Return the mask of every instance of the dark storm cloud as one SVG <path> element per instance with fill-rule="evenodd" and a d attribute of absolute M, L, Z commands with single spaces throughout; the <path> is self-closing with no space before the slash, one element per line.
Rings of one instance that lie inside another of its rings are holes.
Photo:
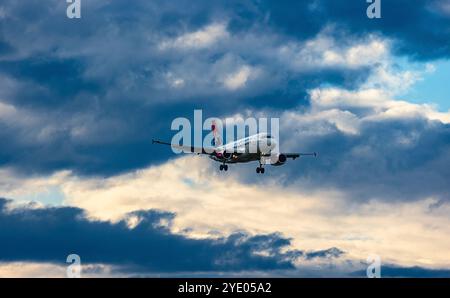
<path fill-rule="evenodd" d="M 166 1 L 114 1 L 106 3 L 102 1 L 89 1 L 83 3 L 82 20 L 68 20 L 65 15 L 66 3 L 62 1 L 29 1 L 25 3 L 5 0 L 2 4 L 4 14 L 0 21 L 0 100 L 18 110 L 14 116 L 16 120 L 34 118 L 32 124 L 20 125 L 11 117 L 4 123 L 0 121 L 3 144 L 0 148 L 0 165 L 12 166 L 23 172 L 50 172 L 63 169 L 73 169 L 76 173 L 109 175 L 143 167 L 151 163 L 166 160 L 172 153 L 168 150 L 149 146 L 152 137 L 171 139 L 170 124 L 175 117 L 191 117 L 194 109 L 201 108 L 210 116 L 229 115 L 247 109 L 269 107 L 282 110 L 299 105 L 308 105 L 306 90 L 327 83 L 351 87 L 369 75 L 369 69 L 345 69 L 337 68 L 313 69 L 296 73 L 274 59 L 273 48 L 285 42 L 287 38 L 275 34 L 261 40 L 258 36 L 272 31 L 266 23 L 267 15 L 257 3 L 189 1 L 170 2 Z M 161 51 L 157 48 L 164 41 L 218 23 L 228 24 L 225 29 L 237 37 L 210 49 Z M 232 91 L 226 89 L 219 80 L 247 64 L 262 70 L 260 78 L 254 82 L 249 82 L 245 89 Z M 166 80 L 169 74 L 181 76 L 187 82 L 183 88 L 176 89 Z M 239 34 L 254 34 L 243 46 Z"/>
<path fill-rule="evenodd" d="M 83 61 L 74 58 L 64 59 L 56 57 L 35 56 L 29 58 L 11 61 L 0 61 L 0 69 L 5 73 L 24 83 L 28 83 L 29 88 L 20 88 L 12 99 L 13 102 L 21 106 L 42 107 L 51 107 L 53 109 L 60 105 L 69 101 L 81 93 L 95 93 L 100 91 L 100 86 L 96 81 L 84 79 L 81 72 L 84 68 Z"/>
<path fill-rule="evenodd" d="M 341 9 L 334 0 L 329 10 L 332 17 L 338 22 L 342 20 L 348 25 L 349 30 L 358 30 L 362 33 L 378 30 L 383 34 L 394 39 L 397 45 L 396 49 L 399 54 L 405 54 L 414 59 L 425 60 L 450 57 L 450 17 L 442 12 L 439 5 L 449 1 L 443 0 L 432 1 L 426 0 L 416 0 L 414 1 L 402 0 L 383 2 L 383 16 L 380 21 L 370 22 L 350 15 L 351 12 L 358 8 L 354 0 L 351 4 L 346 1 L 338 1 L 342 3 Z"/>
<path fill-rule="evenodd" d="M 24 208 L 18 209 L 7 209 L 8 200 L 0 199 L 0 225 L 5 228 L 0 229 L 0 261 L 28 261 L 64 263 L 67 255 L 74 253 L 79 254 L 83 263 L 99 263 L 123 266 L 133 271 L 140 270 L 148 272 L 213 271 L 269 270 L 294 268 L 292 261 L 302 255 L 302 251 L 286 250 L 291 241 L 276 234 L 249 236 L 243 233 L 235 233 L 226 238 L 214 240 L 196 240 L 173 234 L 166 228 L 161 226 L 161 221 L 171 221 L 175 215 L 170 213 L 154 211 L 141 211 L 131 214 L 142 219 L 138 225 L 130 230 L 124 220 L 114 223 L 99 221 L 89 221 L 85 217 L 82 209 L 66 207 L 35 209 Z M 265 256 L 260 255 L 263 251 Z"/>
<path fill-rule="evenodd" d="M 267 0 L 259 2 L 262 11 L 266 11 L 270 16 L 270 23 L 281 31 L 287 34 L 300 37 L 310 36 L 318 32 L 324 24 L 332 24 L 352 34 L 361 35 L 379 33 L 394 40 L 397 53 L 406 55 L 414 59 L 425 60 L 450 57 L 450 14 L 445 10 L 448 0 L 398 0 L 382 1 L 382 18 L 372 20 L 367 18 L 366 11 L 369 4 L 365 1 L 334 0 L 296 1 L 292 0 L 272 1 Z"/>
<path fill-rule="evenodd" d="M 81 20 L 70 20 L 65 17 L 66 2 L 62 1 L 34 1 L 20 2 L 8 0 L 2 2 L 3 15 L 0 19 L 0 102 L 13 106 L 18 112 L 0 124 L 1 130 L 0 165 L 14 167 L 23 172 L 49 172 L 68 168 L 80 174 L 112 175 L 167 160 L 172 154 L 165 148 L 151 146 L 151 137 L 158 137 L 167 140 L 171 138 L 170 123 L 176 116 L 191 117 L 194 109 L 201 108 L 209 116 L 226 116 L 244 111 L 264 108 L 284 110 L 299 106 L 309 106 L 307 90 L 326 84 L 338 85 L 348 89 L 354 88 L 371 74 L 371 66 L 352 69 L 333 67 L 294 70 L 274 57 L 275 48 L 290 42 L 300 42 L 314 37 L 331 23 L 337 27 L 335 37 L 340 44 L 351 44 L 354 36 L 363 36 L 368 32 L 374 32 L 398 39 L 399 50 L 422 58 L 439 56 L 448 46 L 446 14 L 439 13 L 437 2 L 432 5 L 419 0 L 405 10 L 406 1 L 392 1 L 383 4 L 383 20 L 368 20 L 365 15 L 366 1 L 213 1 L 110 1 L 85 1 Z M 184 34 L 204 29 L 208 25 L 222 22 L 232 38 L 209 48 L 160 51 L 159 44 Z M 242 90 L 229 91 L 218 81 L 244 64 L 260 69 L 261 76 Z M 351 141 L 338 137 L 318 141 L 332 143 L 335 148 L 351 149 Z M 184 78 L 187 84 L 182 88 L 174 88 L 167 80 L 168 74 Z M 338 174 L 334 184 L 346 185 L 355 180 Z M 32 124 L 19 125 L 23 120 L 33 118 Z M 430 47 L 426 54 L 420 47 Z M 405 16 L 400 18 L 393 13 Z"/>

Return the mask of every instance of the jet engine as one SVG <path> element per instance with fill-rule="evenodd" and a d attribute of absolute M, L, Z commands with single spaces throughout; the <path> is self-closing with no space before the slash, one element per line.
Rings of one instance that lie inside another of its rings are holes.
<path fill-rule="evenodd" d="M 226 160 L 231 160 L 233 156 L 233 154 L 225 151 L 222 153 L 223 158 Z"/>
<path fill-rule="evenodd" d="M 286 155 L 282 154 L 278 154 L 280 155 L 276 156 L 275 161 L 271 164 L 274 166 L 279 166 L 283 165 L 286 161 L 287 159 Z"/>

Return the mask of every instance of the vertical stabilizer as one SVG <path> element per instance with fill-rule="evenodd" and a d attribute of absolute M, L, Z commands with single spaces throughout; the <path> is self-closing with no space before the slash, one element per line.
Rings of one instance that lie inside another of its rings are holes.
<path fill-rule="evenodd" d="M 218 131 L 217 126 L 215 121 L 213 121 L 211 127 L 211 129 L 213 133 L 214 138 L 213 139 L 213 146 L 217 147 L 222 145 L 222 142 L 221 137 Z"/>

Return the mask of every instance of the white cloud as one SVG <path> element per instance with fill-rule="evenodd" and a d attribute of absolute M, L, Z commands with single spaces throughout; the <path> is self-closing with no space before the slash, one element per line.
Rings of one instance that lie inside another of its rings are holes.
<path fill-rule="evenodd" d="M 163 50 L 171 48 L 186 49 L 196 49 L 205 48 L 209 47 L 219 41 L 230 37 L 225 24 L 221 23 L 213 23 L 197 31 L 184 34 L 174 39 L 165 40 L 159 44 L 159 48 Z"/>
<path fill-rule="evenodd" d="M 365 83 L 361 85 L 360 89 L 366 89 L 375 88 L 381 90 L 386 94 L 388 94 L 391 96 L 399 95 L 410 89 L 411 86 L 422 79 L 423 74 L 427 73 L 432 70 L 427 64 L 424 71 L 415 71 L 411 70 L 401 71 L 395 71 L 391 69 L 392 62 L 386 61 L 381 64 L 374 67 L 371 74 Z"/>
<path fill-rule="evenodd" d="M 309 95 L 311 106 L 309 109 L 302 109 L 298 111 L 293 110 L 284 112 L 280 115 L 282 131 L 296 130 L 303 137 L 316 136 L 334 133 L 338 130 L 345 134 L 354 135 L 359 134 L 361 126 L 366 122 L 385 121 L 391 119 L 426 119 L 432 121 L 439 121 L 446 124 L 450 123 L 450 112 L 439 112 L 435 106 L 427 104 L 417 104 L 401 100 L 397 100 L 392 97 L 392 89 L 388 89 L 377 87 L 362 87 L 356 90 L 348 90 L 336 87 L 317 88 L 309 91 Z M 402 85 L 402 80 L 400 79 L 395 82 Z"/>
<path fill-rule="evenodd" d="M 351 47 L 345 50 L 342 54 L 344 58 L 344 64 L 350 65 L 351 67 L 375 64 L 388 55 L 388 49 L 387 42 L 385 41 L 374 39 L 375 40 L 370 40 L 368 44 L 359 44 Z"/>
<path fill-rule="evenodd" d="M 439 112 L 436 106 L 431 104 L 419 104 L 397 99 L 414 84 L 421 79 L 423 74 L 434 70 L 431 65 L 427 65 L 424 71 L 395 71 L 391 68 L 389 59 L 375 67 L 366 82 L 362 83 L 357 90 L 349 90 L 339 87 L 319 87 L 309 91 L 309 96 L 311 108 L 303 112 L 290 111 L 282 114 L 283 119 L 293 119 L 288 122 L 299 130 L 314 126 L 317 135 L 334 132 L 323 123 L 331 124 L 343 133 L 350 134 L 358 134 L 362 123 L 370 121 L 382 121 L 390 119 L 414 119 L 418 118 L 441 122 L 446 124 L 450 123 L 450 112 Z"/>
<path fill-rule="evenodd" d="M 223 82 L 225 87 L 230 90 L 236 90 L 245 87 L 248 81 L 251 77 L 256 75 L 257 71 L 250 67 L 250 66 L 245 65 L 241 67 L 235 72 L 230 74 L 226 76 Z"/>
<path fill-rule="evenodd" d="M 29 176 L 25 177 L 20 175 L 13 170 L 8 168 L 0 168 L 0 197 L 13 198 L 15 203 L 22 203 L 28 201 L 35 201 L 50 204 L 60 204 L 65 197 L 59 187 L 70 175 L 70 171 L 62 171 L 49 176 Z"/>
<path fill-rule="evenodd" d="M 228 53 L 220 57 L 212 63 L 208 60 L 203 60 L 196 57 L 185 57 L 179 64 L 173 65 L 168 70 L 164 72 L 158 88 L 165 91 L 169 90 L 177 99 L 188 97 L 188 98 L 197 97 L 212 97 L 219 98 L 231 93 L 239 95 L 245 94 L 250 97 L 255 93 L 259 93 L 272 87 L 273 83 L 268 82 L 268 77 L 265 69 L 257 65 L 251 65 L 240 56 Z M 222 94 L 217 94 L 219 89 Z"/>
<path fill-rule="evenodd" d="M 174 76 L 174 75 L 172 72 L 168 72 L 166 75 L 166 79 L 170 86 L 174 88 L 180 88 L 184 86 L 185 85 L 185 81 L 183 78 Z"/>
<path fill-rule="evenodd" d="M 366 39 L 354 41 L 353 44 L 338 44 L 336 40 L 328 33 L 322 33 L 314 38 L 303 43 L 295 42 L 291 42 L 279 48 L 279 57 L 284 63 L 298 71 L 308 71 L 320 68 L 347 68 L 351 69 L 374 65 L 383 61 L 389 56 L 389 42 L 386 40 L 382 40 L 371 36 Z"/>
<path fill-rule="evenodd" d="M 62 278 L 66 276 L 66 271 L 65 267 L 56 265 L 49 263 L 44 263 L 10 262 L 5 263 L 0 263 L 0 277 L 17 278 L 37 278 L 35 277 L 44 278 Z"/>
<path fill-rule="evenodd" d="M 337 129 L 346 134 L 355 135 L 359 133 L 360 119 L 354 114 L 349 111 L 336 109 L 328 109 L 326 110 L 307 113 L 286 112 L 281 115 L 281 119 L 283 120 L 283 124 L 282 130 L 295 129 L 300 129 L 304 131 L 306 127 L 314 127 L 315 129 L 314 135 L 320 135 L 328 132 L 332 132 L 333 130 L 321 124 L 321 123 L 325 122 L 336 127 Z"/>
<path fill-rule="evenodd" d="M 416 118 L 422 118 L 432 120 L 437 120 L 443 123 L 450 123 L 450 113 L 446 113 L 438 112 L 435 107 L 427 104 L 416 104 L 390 98 L 390 94 L 381 89 L 364 89 L 353 91 L 337 88 L 325 88 L 323 89 L 315 89 L 310 92 L 311 102 L 314 110 L 319 111 L 326 109 L 339 109 L 343 110 L 359 108 L 369 109 L 362 112 L 358 117 L 361 121 L 377 121 L 389 119 Z"/>
<path fill-rule="evenodd" d="M 178 54 L 176 63 L 171 64 L 161 73 L 162 78 L 157 81 L 158 88 L 167 88 L 169 93 L 164 97 L 179 99 L 199 96 L 223 96 L 222 87 L 230 91 L 245 91 L 235 93 L 241 96 L 253 96 L 257 94 L 263 94 L 284 86 L 287 77 L 295 77 L 303 73 L 314 72 L 326 69 L 358 69 L 364 67 L 372 67 L 389 59 L 390 41 L 374 36 L 358 39 L 349 37 L 345 43 L 341 43 L 333 37 L 334 31 L 330 29 L 325 30 L 314 38 L 306 41 L 300 41 L 277 35 L 272 32 L 261 31 L 257 26 L 245 32 L 233 33 L 227 31 L 225 23 L 213 23 L 197 31 L 184 34 L 175 38 L 169 38 L 157 43 L 159 51 L 171 49 L 186 50 L 207 48 L 207 51 L 186 51 Z M 252 62 L 243 57 L 253 57 Z M 251 79 L 256 82 L 249 87 Z M 168 73 L 172 74 L 171 78 L 166 77 Z"/>

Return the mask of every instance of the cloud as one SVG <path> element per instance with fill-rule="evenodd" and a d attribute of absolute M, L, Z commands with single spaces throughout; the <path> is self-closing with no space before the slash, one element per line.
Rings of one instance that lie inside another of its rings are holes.
<path fill-rule="evenodd" d="M 449 48 L 448 40 L 449 36 L 448 27 L 450 20 L 441 7 L 445 5 L 446 1 L 434 1 L 420 0 L 416 1 L 400 0 L 382 4 L 382 18 L 375 20 L 368 19 L 366 13 L 368 5 L 365 1 L 348 1 L 344 0 L 332 1 L 305 1 L 301 3 L 287 0 L 274 3 L 267 1 L 260 1 L 258 7 L 261 12 L 271 15 L 268 22 L 271 26 L 286 34 L 302 39 L 313 36 L 325 26 L 330 24 L 337 26 L 342 30 L 358 36 L 370 35 L 376 32 L 393 40 L 393 52 L 419 60 L 426 60 L 442 58 L 448 58 Z"/>
<path fill-rule="evenodd" d="M 377 33 L 355 37 L 328 25 L 313 34 L 297 38 L 280 34 L 277 30 L 264 30 L 270 22 L 238 28 L 230 16 L 227 28 L 228 35 L 222 46 L 174 54 L 157 49 L 160 42 L 174 36 L 178 37 L 195 32 L 209 32 L 209 26 L 217 26 L 216 17 L 207 18 L 200 22 L 187 22 L 186 28 L 169 26 L 157 34 L 155 29 L 142 38 L 127 29 L 121 37 L 128 41 L 115 44 L 122 50 L 107 54 L 109 49 L 97 41 L 115 42 L 124 25 L 121 19 L 114 19 L 116 6 L 100 6 L 93 7 L 99 11 L 98 30 L 88 29 L 83 49 L 76 47 L 61 38 L 59 31 L 51 31 L 62 43 L 56 52 L 50 52 L 50 42 L 44 50 L 52 54 L 36 56 L 34 47 L 29 52 L 6 57 L 4 62 L 7 67 L 1 90 L 3 129 L 0 133 L 5 143 L 0 150 L 0 164 L 28 174 L 69 170 L 82 175 L 116 175 L 165 161 L 172 155 L 169 149 L 151 146 L 151 137 L 170 139 L 169 120 L 177 117 L 191 115 L 193 109 L 200 106 L 210 115 L 224 117 L 245 111 L 252 115 L 281 116 L 283 133 L 283 147 L 290 151 L 318 151 L 321 157 L 313 164 L 305 164 L 305 171 L 299 171 L 290 163 L 283 169 L 301 185 L 317 190 L 321 185 L 347 192 L 359 200 L 407 197 L 412 200 L 431 196 L 443 201 L 449 196 L 445 178 L 448 173 L 442 165 L 446 160 L 448 113 L 438 112 L 432 105 L 412 103 L 398 99 L 404 90 L 419 80 L 423 72 L 405 66 L 399 67 L 391 52 L 393 45 L 390 39 Z M 146 23 L 139 12 L 131 23 L 137 30 Z M 8 43 L 20 45 L 19 37 L 6 35 Z M 428 187 L 419 186 L 420 175 L 427 177 Z M 143 11 L 152 11 L 151 6 L 139 2 Z M 54 68 L 62 72 L 61 78 L 48 71 Z M 173 12 L 174 7 L 162 6 L 161 10 Z M 68 82 L 73 82 L 76 88 L 63 87 Z M 254 183 L 254 175 L 242 179 Z M 45 100 L 37 100 L 32 94 L 42 96 Z M 377 175 L 350 175 L 367 172 Z M 112 23 L 106 23 L 107 15 L 113 19 Z M 323 60 L 331 52 L 332 60 Z M 159 18 L 152 25 L 159 28 Z M 356 59 L 360 55 L 367 59 Z"/>
<path fill-rule="evenodd" d="M 391 99 L 387 93 L 380 89 L 364 89 L 353 91 L 337 88 L 311 89 L 311 103 L 313 108 L 326 110 L 339 108 L 345 111 L 359 109 L 365 109 L 365 115 L 359 118 L 363 120 L 373 121 L 377 120 L 381 121 L 384 120 L 408 118 L 411 119 L 423 119 L 436 120 L 446 124 L 450 123 L 450 114 L 446 113 L 438 112 L 435 107 L 425 104 L 415 104 L 404 101 Z"/>
<path fill-rule="evenodd" d="M 434 1 L 432 2 L 431 7 L 434 11 L 436 13 L 446 15 L 447 17 L 450 16 L 450 1 L 446 0 L 441 0 L 443 1 Z"/>
<path fill-rule="evenodd" d="M 425 278 L 446 278 L 450 277 L 450 270 L 446 270 L 444 269 L 440 270 L 436 270 L 418 267 L 419 266 L 411 267 L 401 267 L 390 265 L 382 266 L 381 273 L 382 277 L 386 277 L 389 278 L 393 277 L 410 278 L 418 278 L 416 277 Z M 353 276 L 366 277 L 366 271 L 358 271 L 349 275 Z"/>
<path fill-rule="evenodd" d="M 171 234 L 164 224 L 170 225 L 170 221 L 174 218 L 174 214 L 154 211 L 139 211 L 132 215 L 140 217 L 140 222 L 130 229 L 125 220 L 114 223 L 87 220 L 81 209 L 68 207 L 48 208 L 7 208 L 7 201 L 2 199 L 0 203 L 0 222 L 9 228 L 1 230 L 0 235 L 1 243 L 8 243 L 0 248 L 1 261 L 20 261 L 24 260 L 47 261 L 58 263 L 63 262 L 68 254 L 75 252 L 80 255 L 84 263 L 106 263 L 127 266 L 130 270 L 138 268 L 148 272 L 197 271 L 234 271 L 255 269 L 266 270 L 293 268 L 293 261 L 298 253 L 291 250 L 281 252 L 290 242 L 276 234 L 251 236 L 241 233 L 235 233 L 226 238 L 198 240 L 190 239 L 179 235 Z M 266 252 L 262 256 L 259 252 Z"/>
<path fill-rule="evenodd" d="M 67 266 L 71 264 L 61 264 L 38 262 L 29 262 L 0 262 L 0 277 L 15 278 L 62 278 L 67 277 Z M 117 274 L 118 269 L 113 266 L 97 264 L 95 265 L 81 265 L 82 270 L 81 277 L 117 277 L 124 276 L 124 274 L 121 275 Z"/>
<path fill-rule="evenodd" d="M 341 44 L 333 36 L 336 32 L 331 28 L 327 28 L 322 32 L 320 32 L 317 36 L 302 43 L 294 42 L 289 43 L 280 47 L 279 54 L 286 64 L 301 72 L 319 68 L 344 68 L 355 69 L 367 66 L 373 66 L 380 62 L 385 60 L 388 55 L 389 51 L 388 41 L 372 36 L 366 38 L 349 44 L 348 42 Z"/>
<path fill-rule="evenodd" d="M 0 119 L 5 119 L 10 117 L 14 115 L 16 111 L 16 110 L 13 106 L 6 104 L 0 102 Z"/>
<path fill-rule="evenodd" d="M 382 20 L 369 20 L 365 14 L 367 3 L 355 1 L 256 1 L 241 3 L 218 1 L 208 4 L 183 0 L 177 2 L 136 0 L 131 3 L 90 1 L 81 22 L 65 19 L 66 3 L 54 0 L 47 6 L 36 0 L 23 4 L 4 0 L 0 11 L 0 93 L 0 183 L 3 195 L 22 201 L 39 200 L 47 204 L 70 204 L 86 211 L 90 217 L 125 224 L 128 229 L 141 226 L 137 216 L 125 222 L 123 216 L 136 210 L 156 208 L 176 213 L 170 232 L 197 238 L 228 237 L 241 228 L 255 234 L 280 232 L 292 238 L 291 247 L 304 250 L 301 261 L 306 262 L 306 253 L 332 247 L 342 249 L 350 260 L 365 259 L 367 250 L 374 246 L 395 262 L 407 266 L 447 267 L 448 261 L 438 255 L 423 256 L 424 251 L 437 251 L 444 255 L 448 222 L 442 212 L 448 210 L 449 114 L 438 110 L 433 104 L 415 104 L 403 95 L 431 68 L 432 59 L 448 59 L 449 19 L 445 9 L 447 1 L 398 1 L 382 4 Z M 234 178 L 218 176 L 210 161 L 188 157 L 174 160 L 170 149 L 150 145 L 153 137 L 171 140 L 170 121 L 177 117 L 189 117 L 200 106 L 207 116 L 226 117 L 239 114 L 281 118 L 282 145 L 285 151 L 318 151 L 320 158 L 290 163 L 261 177 L 254 177 L 254 165 L 245 165 L 233 172 Z M 184 195 L 174 194 L 173 185 Z M 421 243 L 417 249 L 411 243 Z"/>
<path fill-rule="evenodd" d="M 187 26 L 186 31 L 197 34 L 181 33 L 178 27 L 167 27 L 159 32 L 159 22 L 148 24 L 147 18 L 141 19 L 139 14 L 133 22 L 136 31 L 124 30 L 126 26 L 113 12 L 117 7 L 113 5 L 107 9 L 96 2 L 92 9 L 99 13 L 92 26 L 78 28 L 86 34 L 84 39 L 69 25 L 64 22 L 61 27 L 50 24 L 51 17 L 36 27 L 35 32 L 52 31 L 45 35 L 45 42 L 38 41 L 30 47 L 23 46 L 26 40 L 9 33 L 2 39 L 22 51 L 5 55 L 0 62 L 2 66 L 0 98 L 4 112 L 2 137 L 8 145 L 0 148 L 0 165 L 14 167 L 23 172 L 48 172 L 71 169 L 83 174 L 95 174 L 110 175 L 142 167 L 166 159 L 170 155 L 162 150 L 157 155 L 149 142 L 152 137 L 170 138 L 169 120 L 189 114 L 200 105 L 211 115 L 220 116 L 236 112 L 237 108 L 267 107 L 282 109 L 302 104 L 307 105 L 307 89 L 319 86 L 323 81 L 351 85 L 366 75 L 366 65 L 354 65 L 346 60 L 334 66 L 330 63 L 303 70 L 302 65 L 308 65 L 308 54 L 296 56 L 297 68 L 291 66 L 290 55 L 296 55 L 304 42 L 285 38 L 258 26 L 237 32 L 231 23 L 228 31 L 224 24 L 213 21 Z M 170 50 L 161 50 L 158 45 L 170 36 L 183 36 L 182 41 L 190 40 L 195 36 L 218 32 L 225 29 L 227 38 L 220 40 L 221 46 L 177 53 Z M 344 56 L 354 48 L 364 47 L 367 39 L 360 39 L 332 50 Z M 305 43 L 311 43 L 308 49 L 319 61 L 325 50 L 316 39 Z M 22 11 L 13 12 L 19 16 L 13 21 L 17 23 L 11 32 L 22 26 L 26 33 L 25 19 L 20 18 Z M 154 29 L 143 35 L 136 34 L 140 28 L 147 25 Z M 281 49 L 285 43 L 293 46 L 288 56 Z M 67 33 L 56 28 L 66 28 L 73 35 L 73 39 L 66 39 Z M 41 12 L 52 15 L 58 13 L 57 9 Z M 6 106 L 10 115 L 14 109 L 14 116 L 6 116 Z M 144 4 L 143 10 L 152 10 Z M 37 4 L 32 2 L 29 8 Z"/>
<path fill-rule="evenodd" d="M 257 72 L 250 67 L 245 65 L 245 66 L 240 67 L 237 72 L 227 75 L 224 81 L 224 83 L 225 87 L 231 90 L 234 90 L 239 89 L 245 86 L 250 77 L 256 73 Z"/>
<path fill-rule="evenodd" d="M 275 276 L 280 277 L 295 278 L 304 277 L 309 278 L 316 277 L 329 277 L 339 278 L 346 277 L 355 277 L 366 278 L 366 269 L 355 271 L 350 271 L 346 268 L 339 269 L 332 265 L 324 266 L 305 267 L 295 270 L 276 270 L 269 273 L 262 271 L 248 271 L 236 273 L 230 272 L 201 272 L 167 273 L 159 273 L 143 272 L 135 273 L 121 271 L 121 267 L 106 265 L 82 265 L 81 276 L 90 278 L 131 277 L 182 277 L 202 277 L 206 278 L 217 277 L 252 277 L 271 277 Z M 12 278 L 34 278 L 38 277 L 53 278 L 62 278 L 66 276 L 67 265 L 57 265 L 53 263 L 13 262 L 0 263 L 0 276 Z M 390 265 L 382 265 L 381 269 L 382 277 L 398 277 L 421 278 L 445 278 L 450 276 L 449 270 L 441 269 L 431 269 L 419 267 L 401 267 Z"/>
<path fill-rule="evenodd" d="M 334 248 L 330 248 L 330 249 L 313 252 L 307 253 L 306 256 L 307 259 L 324 258 L 337 258 L 344 254 L 345 253 L 341 250 L 337 248 L 333 247 Z"/>
<path fill-rule="evenodd" d="M 170 48 L 178 48 L 182 50 L 192 48 L 203 48 L 208 47 L 221 40 L 226 39 L 229 35 L 225 24 L 215 23 L 207 26 L 199 30 L 194 32 L 186 33 L 172 40 L 167 40 L 162 42 L 159 46 L 160 49 L 163 50 Z"/>
<path fill-rule="evenodd" d="M 298 177 L 298 182 L 304 187 L 315 189 L 330 187 L 344 190 L 352 199 L 365 201 L 369 199 L 411 201 L 426 197 L 434 197 L 448 202 L 450 191 L 445 181 L 449 173 L 443 165 L 449 161 L 448 140 L 449 114 L 438 112 L 431 106 L 423 104 L 414 104 L 403 101 L 394 100 L 379 89 L 369 89 L 353 91 L 331 88 L 311 91 L 312 109 L 306 113 L 301 110 L 297 112 L 291 111 L 280 114 L 281 119 L 282 147 L 286 151 L 319 151 L 319 157 L 312 162 L 306 161 L 301 172 L 293 164 L 287 164 L 285 170 L 288 178 Z"/>
<path fill-rule="evenodd" d="M 436 197 L 424 195 L 414 188 L 410 192 L 416 192 L 416 198 L 406 197 L 393 197 L 391 193 L 380 187 L 380 179 L 391 180 L 391 176 L 383 177 L 376 173 L 377 182 L 368 181 L 372 188 L 363 184 L 353 188 L 333 188 L 329 180 L 332 175 L 337 175 L 334 169 L 330 176 L 319 177 L 310 167 L 323 167 L 318 161 L 306 160 L 289 164 L 294 168 L 301 169 L 305 176 L 302 180 L 284 169 L 268 169 L 267 177 L 251 182 L 247 181 L 250 173 L 254 173 L 253 165 L 230 169 L 232 175 L 225 176 L 215 168 L 213 163 L 198 157 L 191 156 L 146 169 L 105 179 L 99 178 L 84 179 L 70 174 L 49 177 L 9 180 L 9 191 L 1 192 L 3 196 L 20 198 L 27 202 L 31 193 L 37 201 L 40 195 L 48 196 L 46 188 L 58 187 L 63 196 L 63 204 L 83 208 L 89 220 L 124 224 L 128 229 L 145 224 L 138 215 L 130 216 L 135 210 L 146 209 L 164 210 L 177 216 L 171 220 L 170 233 L 193 239 L 225 239 L 238 231 L 246 231 L 251 235 L 267 235 L 279 233 L 290 240 L 288 248 L 304 252 L 295 260 L 295 266 L 329 266 L 330 260 L 341 269 L 357 270 L 345 267 L 346 262 L 357 264 L 371 253 L 377 253 L 387 262 L 401 266 L 419 266 L 427 268 L 446 268 L 450 266 L 446 253 L 450 240 L 447 236 L 449 223 L 448 214 L 450 205 Z M 371 200 L 363 200 L 354 193 L 362 189 L 368 189 L 374 193 Z M 356 173 L 355 181 L 367 179 L 371 173 L 348 170 L 350 179 Z M 423 251 L 432 251 L 436 253 L 424 255 Z M 424 188 L 425 184 L 419 183 L 418 187 Z M 317 180 L 321 187 L 314 187 Z M 10 206 L 22 206 L 16 202 Z M 324 258 L 312 258 L 318 254 Z M 329 247 L 339 248 L 327 251 Z"/>

